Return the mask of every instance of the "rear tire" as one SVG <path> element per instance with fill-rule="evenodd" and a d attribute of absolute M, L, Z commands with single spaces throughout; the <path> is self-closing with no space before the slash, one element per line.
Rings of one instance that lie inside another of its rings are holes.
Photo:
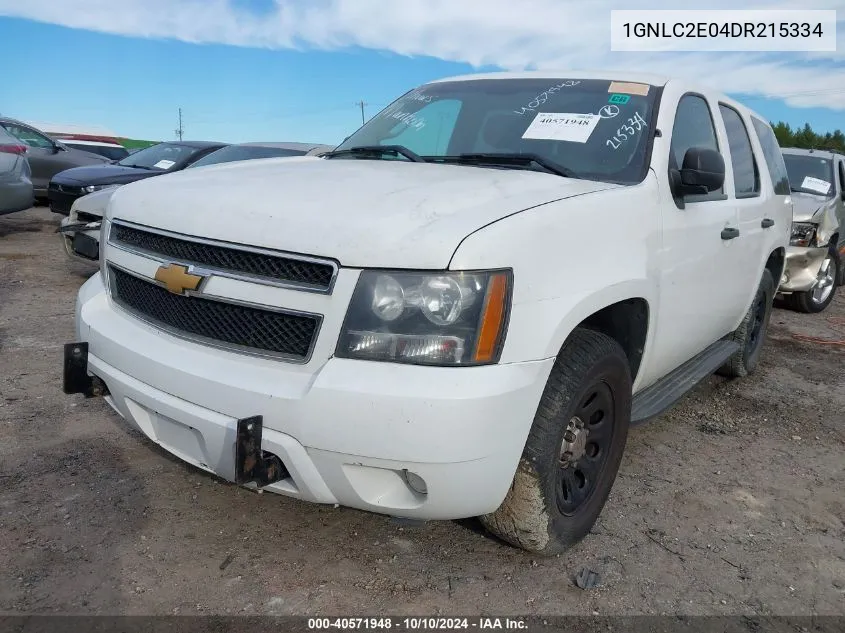
<path fill-rule="evenodd" d="M 833 300 L 839 281 L 841 264 L 839 255 L 835 247 L 831 246 L 827 257 L 822 265 L 818 281 L 821 281 L 828 285 L 820 289 L 813 289 L 808 291 L 792 293 L 788 298 L 790 307 L 796 311 L 804 313 L 818 313 L 824 311 Z M 829 288 L 829 292 L 824 292 L 825 288 Z"/>
<path fill-rule="evenodd" d="M 580 328 L 575 330 L 556 360 L 544 391 L 511 487 L 500 507 L 493 513 L 480 517 L 482 524 L 491 532 L 512 545 L 540 555 L 552 555 L 568 549 L 589 533 L 605 505 L 616 477 L 627 438 L 630 419 L 632 382 L 628 360 L 620 345 L 613 339 L 598 332 Z"/>
<path fill-rule="evenodd" d="M 775 289 L 773 278 L 770 271 L 765 269 L 763 275 L 752 303 L 739 327 L 725 339 L 739 344 L 740 348 L 716 373 L 725 377 L 734 378 L 743 377 L 753 373 L 757 366 L 759 358 L 766 336 L 772 309 Z"/>

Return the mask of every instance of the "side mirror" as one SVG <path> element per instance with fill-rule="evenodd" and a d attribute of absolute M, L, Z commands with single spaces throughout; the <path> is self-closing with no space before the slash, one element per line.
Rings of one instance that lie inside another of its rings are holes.
<path fill-rule="evenodd" d="M 53 146 L 54 152 L 55 153 L 63 152 L 64 151 L 68 151 L 68 147 L 59 142 L 55 142 Z"/>
<path fill-rule="evenodd" d="M 710 192 L 718 190 L 723 186 L 725 178 L 725 166 L 724 159 L 718 151 L 709 148 L 693 147 L 688 149 L 684 157 L 682 168 L 673 175 L 673 188 L 676 194 L 680 197 L 691 195 L 705 195 Z"/>

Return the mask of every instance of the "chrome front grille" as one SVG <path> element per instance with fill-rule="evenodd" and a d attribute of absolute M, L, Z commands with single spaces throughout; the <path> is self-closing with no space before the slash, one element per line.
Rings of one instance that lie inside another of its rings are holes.
<path fill-rule="evenodd" d="M 120 306 L 137 317 L 175 335 L 218 347 L 229 348 L 235 351 L 280 357 L 295 362 L 307 362 L 310 358 L 322 320 L 322 316 L 246 304 L 215 298 L 205 298 L 200 295 L 178 295 L 170 292 L 152 280 L 141 278 L 113 265 L 108 265 L 108 277 L 112 299 Z"/>
<path fill-rule="evenodd" d="M 197 266 L 217 275 L 245 279 L 250 281 L 314 292 L 330 293 L 337 273 L 337 265 L 333 261 L 210 240 L 114 221 L 110 231 L 109 242 L 119 248 L 162 260 Z"/>

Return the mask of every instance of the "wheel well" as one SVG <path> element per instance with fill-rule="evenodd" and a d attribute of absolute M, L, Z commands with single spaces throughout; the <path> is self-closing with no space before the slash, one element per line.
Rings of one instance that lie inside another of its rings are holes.
<path fill-rule="evenodd" d="M 785 249 L 779 248 L 771 253 L 764 267 L 769 270 L 772 276 L 776 290 L 781 282 L 781 278 L 784 270 L 785 262 Z"/>
<path fill-rule="evenodd" d="M 629 361 L 632 379 L 635 379 L 641 363 L 647 336 L 649 309 L 647 301 L 641 297 L 624 300 L 606 307 L 593 314 L 580 323 L 579 326 L 601 332 L 616 340 L 624 350 Z"/>

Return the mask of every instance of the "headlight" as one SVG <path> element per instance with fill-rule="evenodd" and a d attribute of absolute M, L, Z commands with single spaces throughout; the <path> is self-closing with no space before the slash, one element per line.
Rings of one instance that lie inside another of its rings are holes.
<path fill-rule="evenodd" d="M 796 222 L 792 224 L 790 243 L 793 246 L 805 247 L 810 246 L 814 243 L 817 226 L 816 224 Z"/>
<path fill-rule="evenodd" d="M 509 313 L 512 279 L 511 271 L 417 273 L 378 271 L 363 271 L 353 294 L 336 351 L 337 357 L 427 365 L 477 365 L 497 362 L 503 342 Z"/>
<path fill-rule="evenodd" d="M 121 186 L 118 184 L 104 184 L 102 185 L 93 185 L 85 186 L 81 188 L 82 192 L 87 194 L 102 190 L 107 189 L 115 188 Z"/>

